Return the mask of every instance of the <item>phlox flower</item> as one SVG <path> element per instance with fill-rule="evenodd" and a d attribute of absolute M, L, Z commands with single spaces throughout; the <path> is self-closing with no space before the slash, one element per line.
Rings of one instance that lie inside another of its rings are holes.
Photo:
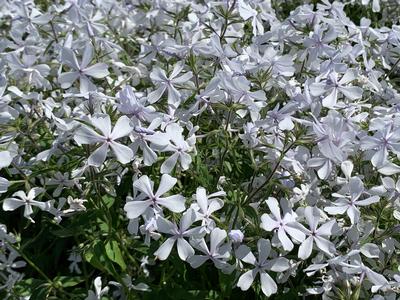
<path fill-rule="evenodd" d="M 101 132 L 101 135 L 88 126 L 83 125 L 75 132 L 74 139 L 78 144 L 93 144 L 100 143 L 101 145 L 89 156 L 88 161 L 89 165 L 100 167 L 105 161 L 109 147 L 111 148 L 118 161 L 124 164 L 129 163 L 133 158 L 133 151 L 129 147 L 115 141 L 130 134 L 132 130 L 129 118 L 125 116 L 121 116 L 117 121 L 113 129 L 111 129 L 111 121 L 109 115 L 99 114 L 94 116 L 90 119 L 93 126 Z"/>
<path fill-rule="evenodd" d="M 247 245 L 241 245 L 236 251 L 236 257 L 240 259 L 245 263 L 253 265 L 254 269 L 248 271 L 242 274 L 239 279 L 237 285 L 240 288 L 244 291 L 248 290 L 258 274 L 260 274 L 261 286 L 262 292 L 268 297 L 278 292 L 278 287 L 276 283 L 268 273 L 267 271 L 282 272 L 289 268 L 289 261 L 283 257 L 274 258 L 269 260 L 268 258 L 271 252 L 271 242 L 268 240 L 262 238 L 257 241 L 258 256 L 258 260 Z"/>
<path fill-rule="evenodd" d="M 141 215 L 150 207 L 157 211 L 161 211 L 163 206 L 170 210 L 174 212 L 181 212 L 185 210 L 185 198 L 180 195 L 175 195 L 164 197 L 160 197 L 164 194 L 171 190 L 178 180 L 165 173 L 161 178 L 160 184 L 156 192 L 153 194 L 153 188 L 154 184 L 147 175 L 142 176 L 133 183 L 133 187 L 139 190 L 143 195 L 143 200 L 136 200 L 130 201 L 125 204 L 124 209 L 127 213 L 127 217 L 130 219 L 135 219 Z"/>
<path fill-rule="evenodd" d="M 294 246 L 293 242 L 289 239 L 288 234 L 295 240 L 298 242 L 302 242 L 305 238 L 305 234 L 299 229 L 299 225 L 296 219 L 296 213 L 288 211 L 289 212 L 284 212 L 284 214 L 282 218 L 278 202 L 274 197 L 269 197 L 266 202 L 271 212 L 272 216 L 268 214 L 263 214 L 261 217 L 261 228 L 267 231 L 271 231 L 276 230 L 277 236 L 283 247 L 287 251 L 291 251 Z"/>
<path fill-rule="evenodd" d="M 42 202 L 34 200 L 37 196 L 45 191 L 43 188 L 34 187 L 30 190 L 27 195 L 24 191 L 18 191 L 13 194 L 11 198 L 4 199 L 3 206 L 3 210 L 8 211 L 12 211 L 24 205 L 24 217 L 28 218 L 32 223 L 36 222 L 30 217 L 33 213 L 32 205 L 39 208 L 44 211 L 48 211 L 50 208 L 50 202 Z"/>

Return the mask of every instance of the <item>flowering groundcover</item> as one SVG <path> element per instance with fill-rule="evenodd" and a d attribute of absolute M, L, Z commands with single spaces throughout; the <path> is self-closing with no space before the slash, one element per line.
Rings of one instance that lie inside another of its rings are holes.
<path fill-rule="evenodd" d="M 0 0 L 0 257 L 0 299 L 255 299 L 269 297 L 276 299 L 397 299 L 400 291 L 399 243 L 400 231 L 400 49 L 399 2 L 395 0 L 321 1 L 226 0 L 222 1 L 148 0 L 115 1 L 109 0 L 22 1 Z"/>

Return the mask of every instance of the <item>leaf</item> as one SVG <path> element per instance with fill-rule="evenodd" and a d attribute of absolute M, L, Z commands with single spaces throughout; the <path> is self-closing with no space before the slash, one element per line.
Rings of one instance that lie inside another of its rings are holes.
<path fill-rule="evenodd" d="M 111 208 L 113 205 L 115 201 L 115 198 L 108 195 L 106 195 L 102 197 L 102 201 L 106 204 L 107 208 Z"/>
<path fill-rule="evenodd" d="M 28 296 L 32 294 L 34 290 L 39 288 L 47 283 L 46 281 L 32 278 L 27 278 L 29 279 L 24 279 L 16 283 L 14 290 L 21 296 Z"/>
<path fill-rule="evenodd" d="M 41 300 L 47 300 L 52 288 L 48 283 L 44 283 L 46 284 L 42 284 L 33 289 L 30 299 Z"/>
<path fill-rule="evenodd" d="M 72 287 L 77 285 L 84 281 L 84 278 L 82 277 L 76 276 L 72 277 L 64 276 L 58 276 L 53 280 L 58 283 L 63 287 Z"/>
<path fill-rule="evenodd" d="M 62 228 L 64 229 L 53 230 L 52 233 L 56 236 L 61 238 L 65 238 L 74 236 L 78 233 L 77 232 L 76 228 Z"/>
<path fill-rule="evenodd" d="M 232 166 L 230 162 L 226 161 L 224 161 L 224 164 L 226 168 L 227 168 L 229 172 L 232 172 Z"/>
<path fill-rule="evenodd" d="M 252 206 L 248 205 L 246 205 L 243 209 L 243 211 L 246 217 L 249 217 L 254 223 L 254 224 L 258 225 L 259 221 L 259 216 L 257 212 Z"/>
<path fill-rule="evenodd" d="M 106 252 L 108 258 L 119 265 L 123 271 L 126 270 L 126 265 L 123 259 L 122 254 L 117 242 L 114 239 L 113 241 L 109 241 L 105 244 L 105 248 Z"/>
<path fill-rule="evenodd" d="M 101 241 L 95 241 L 94 245 L 87 250 L 85 251 L 83 256 L 86 261 L 96 268 L 102 271 L 104 271 L 106 267 L 102 262 L 103 259 L 104 261 L 103 250 L 104 252 L 104 247 Z"/>

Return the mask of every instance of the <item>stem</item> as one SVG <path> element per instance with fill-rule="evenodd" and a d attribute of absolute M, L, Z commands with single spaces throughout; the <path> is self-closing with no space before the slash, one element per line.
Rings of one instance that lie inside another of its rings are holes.
<path fill-rule="evenodd" d="M 53 283 L 49 277 L 32 261 L 22 252 L 22 250 L 9 243 L 7 244 L 14 249 L 25 261 L 41 275 L 50 285 L 53 285 Z"/>
<path fill-rule="evenodd" d="M 223 154 L 221 155 L 220 166 L 220 176 L 223 172 L 223 164 L 226 154 L 228 150 L 229 140 L 227 137 L 225 140 L 225 148 Z M 228 132 L 229 123 L 231 118 L 232 113 L 232 109 L 230 106 L 229 110 L 226 123 L 224 130 L 226 135 L 230 134 Z"/>
<path fill-rule="evenodd" d="M 390 70 L 386 77 L 386 78 L 390 78 L 389 77 L 393 72 L 396 67 L 400 62 L 400 56 Z"/>
<path fill-rule="evenodd" d="M 258 192 L 262 190 L 269 182 L 275 173 L 280 164 L 283 159 L 285 155 L 293 146 L 296 142 L 297 141 L 293 141 L 287 148 L 287 149 L 282 152 L 277 162 L 266 179 L 266 181 L 261 185 L 255 191 L 250 194 L 246 201 L 246 204 L 250 202 Z"/>

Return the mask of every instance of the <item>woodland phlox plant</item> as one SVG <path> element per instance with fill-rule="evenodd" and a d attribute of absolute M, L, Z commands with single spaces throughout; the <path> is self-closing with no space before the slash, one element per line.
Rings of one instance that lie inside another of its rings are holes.
<path fill-rule="evenodd" d="M 400 290 L 400 68 L 400 29 L 396 1 L 320 1 L 226 0 L 222 1 L 160 0 L 113 1 L 109 0 L 22 1 L 0 0 L 0 235 L 0 299 L 256 299 L 268 297 L 275 299 L 398 299 Z"/>

